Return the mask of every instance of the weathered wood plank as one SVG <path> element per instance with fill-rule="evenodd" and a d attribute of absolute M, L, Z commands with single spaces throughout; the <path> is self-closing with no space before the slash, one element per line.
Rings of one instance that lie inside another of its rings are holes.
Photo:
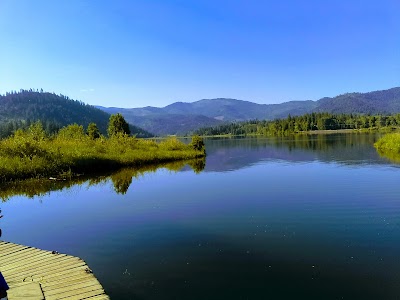
<path fill-rule="evenodd" d="M 27 248 L 31 248 L 28 246 L 26 246 L 12 243 L 8 242 L 3 242 L 0 246 L 1 247 L 0 249 L 11 248 L 16 249 Z"/>
<path fill-rule="evenodd" d="M 51 269 L 58 269 L 56 268 L 67 266 L 65 267 L 78 265 L 82 264 L 86 264 L 83 261 L 79 262 L 80 261 L 76 261 L 71 258 L 67 258 L 63 260 L 58 262 L 57 259 L 52 259 L 41 261 L 29 263 L 25 265 L 21 266 L 17 266 L 13 265 L 9 268 L 4 268 L 2 269 L 4 273 L 17 274 L 27 273 L 32 274 L 37 274 L 31 271 L 33 270 L 43 272 L 44 270 Z"/>
<path fill-rule="evenodd" d="M 0 260 L 0 264 L 3 266 L 9 265 L 13 263 L 20 263 L 21 260 L 27 261 L 31 258 L 38 260 L 49 255 L 48 253 L 43 253 L 39 251 L 33 251 L 27 252 L 25 256 L 24 251 L 13 253 L 13 255 L 11 255 L 4 257 Z"/>
<path fill-rule="evenodd" d="M 84 289 L 82 288 L 90 288 L 90 287 L 94 289 L 98 288 L 97 280 L 94 278 L 93 277 L 91 281 L 85 282 L 77 283 L 63 287 L 61 287 L 57 289 L 47 290 L 46 293 L 47 296 L 59 294 L 61 294 L 72 291 Z"/>
<path fill-rule="evenodd" d="M 18 246 L 18 248 L 14 247 L 9 247 L 7 248 L 0 251 L 0 252 L 2 256 L 8 255 L 13 253 L 21 251 L 25 249 L 29 249 L 31 247 L 23 247 L 19 248 Z"/>
<path fill-rule="evenodd" d="M 68 291 L 61 293 L 53 295 L 49 295 L 49 296 L 45 295 L 45 299 L 47 300 L 66 299 L 64 298 L 76 297 L 79 299 L 84 299 L 85 297 L 92 296 L 100 295 L 104 293 L 104 291 L 101 287 L 97 286 L 87 286 L 89 287 L 84 287 L 80 289 Z"/>
<path fill-rule="evenodd" d="M 105 295 L 99 295 L 88 298 L 88 299 L 93 300 L 108 300 L 110 299 L 109 296 L 108 296 L 104 294 Z"/>
<path fill-rule="evenodd" d="M 10 288 L 9 293 L 9 300 L 45 300 L 66 299 L 77 300 L 81 299 L 94 300 L 109 300 L 109 298 L 95 276 L 88 271 L 89 269 L 85 262 L 79 258 L 73 256 L 62 254 L 54 254 L 50 251 L 41 250 L 36 248 L 0 241 L 0 268 Z"/>
<path fill-rule="evenodd" d="M 77 276 L 73 278 L 69 278 L 66 282 L 57 282 L 59 283 L 53 285 L 49 285 L 41 284 L 42 290 L 46 292 L 47 293 L 49 293 L 53 291 L 58 290 L 62 288 L 66 288 L 72 286 L 83 283 L 87 284 L 91 282 L 96 281 L 96 279 L 93 275 L 93 277 L 83 276 L 83 273 L 82 276 Z"/>
<path fill-rule="evenodd" d="M 17 299 L 38 300 L 43 300 L 44 296 L 40 287 L 40 284 L 36 283 L 26 283 L 22 285 L 20 285 L 9 290 L 8 295 L 8 299 L 13 300 Z"/>
<path fill-rule="evenodd" d="M 93 297 L 101 295 L 104 295 L 104 290 L 92 290 L 94 291 L 90 291 L 75 295 L 66 297 L 67 298 L 62 298 L 63 300 L 67 299 L 70 300 L 84 300 L 82 299 L 88 300 L 92 300 Z M 106 299 L 110 299 L 108 296 Z"/>
<path fill-rule="evenodd" d="M 3 271 L 8 270 L 11 272 L 16 272 L 21 271 L 25 269 L 32 269 L 32 267 L 34 267 L 38 265 L 44 267 L 47 265 L 51 265 L 57 263 L 70 263 L 68 264 L 75 263 L 80 263 L 80 261 L 75 258 L 69 256 L 55 257 L 50 256 L 42 257 L 44 256 L 39 256 L 36 258 L 29 258 L 25 260 L 21 260 L 7 264 L 2 267 Z"/>
<path fill-rule="evenodd" d="M 88 267 L 85 265 L 72 269 L 64 270 L 60 272 L 47 274 L 44 275 L 39 278 L 37 275 L 34 275 L 33 278 L 38 280 L 42 283 L 41 284 L 46 286 L 49 285 L 54 285 L 55 283 L 64 282 L 70 278 L 78 276 L 84 276 L 89 275 L 84 270 Z"/>

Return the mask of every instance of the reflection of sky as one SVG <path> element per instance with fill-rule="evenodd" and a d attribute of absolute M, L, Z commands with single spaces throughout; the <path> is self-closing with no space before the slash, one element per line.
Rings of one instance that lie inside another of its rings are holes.
<path fill-rule="evenodd" d="M 398 196 L 400 192 L 398 169 L 388 164 L 343 164 L 335 161 L 303 160 L 294 164 L 287 160 L 269 159 L 246 165 L 229 172 L 182 172 L 174 173 L 164 169 L 135 178 L 126 195 L 115 194 L 111 182 L 94 186 L 82 185 L 34 199 L 16 197 L 1 205 L 5 216 L 0 222 L 4 240 L 80 256 L 88 263 L 111 296 L 116 299 L 132 299 L 132 295 L 145 299 L 175 299 L 179 298 L 200 299 L 244 298 L 246 288 L 251 298 L 261 297 L 268 289 L 273 296 L 302 297 L 312 290 L 319 294 L 312 299 L 334 299 L 344 295 L 352 299 L 386 299 L 399 294 L 397 279 L 400 275 L 400 264 L 397 257 L 400 250 L 400 209 Z M 210 170 L 218 169 L 210 161 L 206 167 Z M 257 149 L 246 149 L 248 156 L 252 156 Z M 289 281 L 292 289 L 284 289 Z M 319 270 L 310 270 L 314 266 Z"/>

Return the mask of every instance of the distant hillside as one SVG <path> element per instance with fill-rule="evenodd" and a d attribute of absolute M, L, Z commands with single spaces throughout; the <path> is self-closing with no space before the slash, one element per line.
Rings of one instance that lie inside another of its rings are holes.
<path fill-rule="evenodd" d="M 175 135 L 184 135 L 197 129 L 206 126 L 214 126 L 222 123 L 222 121 L 202 115 L 181 114 L 177 114 L 162 112 L 156 112 L 158 113 L 149 112 L 153 109 L 162 110 L 161 108 L 141 108 L 135 109 L 113 108 L 108 108 L 97 106 L 99 108 L 111 114 L 121 113 L 128 122 L 152 132 L 158 136 Z"/>
<path fill-rule="evenodd" d="M 400 112 L 400 87 L 396 87 L 388 90 L 376 91 L 365 93 L 348 93 L 331 98 L 326 97 L 317 101 L 318 105 L 314 112 L 326 112 L 338 114 L 343 113 L 377 114 L 391 114 Z"/>
<path fill-rule="evenodd" d="M 41 92 L 30 90 L 22 90 L 18 92 L 7 93 L 6 95 L 0 95 L 0 125 L 4 127 L 10 126 L 11 130 L 15 124 L 24 124 L 39 120 L 52 129 L 61 127 L 75 123 L 82 125 L 86 128 L 88 124 L 92 122 L 96 123 L 100 131 L 104 134 L 106 134 L 110 114 L 82 102 L 70 99 L 62 95 L 57 95 L 53 93 Z M 143 136 L 150 136 L 148 132 L 135 126 L 131 126 L 131 132 Z"/>
<path fill-rule="evenodd" d="M 99 107 L 101 109 L 109 113 L 114 113 L 119 112 L 124 115 L 127 121 L 132 123 L 158 135 L 189 133 L 199 128 L 221 124 L 224 122 L 243 121 L 255 119 L 262 120 L 269 120 L 285 118 L 289 115 L 296 116 L 314 112 L 321 112 L 355 114 L 391 114 L 400 112 L 400 87 L 387 90 L 364 93 L 350 93 L 331 98 L 323 98 L 317 101 L 292 101 L 279 104 L 259 104 L 247 101 L 232 99 L 219 98 L 215 99 L 204 99 L 192 103 L 176 102 L 163 108 L 151 107 L 124 109 L 115 107 L 111 108 Z"/>
<path fill-rule="evenodd" d="M 163 108 L 150 107 L 126 109 L 113 107 L 109 108 L 99 106 L 97 107 L 109 113 L 121 113 L 126 119 L 129 122 L 145 129 L 157 135 L 177 134 L 180 135 L 192 132 L 202 127 L 213 126 L 226 122 L 239 121 L 243 121 L 253 119 L 266 119 L 283 118 L 290 114 L 295 115 L 307 113 L 315 107 L 315 102 L 311 101 L 293 101 L 274 105 L 258 104 L 246 101 L 231 99 L 219 98 L 217 99 L 206 99 L 191 103 L 176 102 Z"/>

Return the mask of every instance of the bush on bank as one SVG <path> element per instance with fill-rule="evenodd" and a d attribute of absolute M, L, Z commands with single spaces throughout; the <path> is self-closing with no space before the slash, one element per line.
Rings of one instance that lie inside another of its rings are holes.
<path fill-rule="evenodd" d="M 64 127 L 54 136 L 47 136 L 41 123 L 33 123 L 27 130 L 17 130 L 13 136 L 0 141 L 0 182 L 10 181 L 29 178 L 37 178 L 53 176 L 62 176 L 83 173 L 87 174 L 116 169 L 127 166 L 141 166 L 154 163 L 197 158 L 205 155 L 204 147 L 200 150 L 192 144 L 187 145 L 176 138 L 172 137 L 160 142 L 135 138 L 124 133 L 116 134 L 108 138 L 102 136 L 94 138 L 86 133 L 82 126 L 75 124 Z"/>

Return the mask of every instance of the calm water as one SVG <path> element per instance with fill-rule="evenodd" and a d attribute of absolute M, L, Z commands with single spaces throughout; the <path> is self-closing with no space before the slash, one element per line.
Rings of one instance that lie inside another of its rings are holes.
<path fill-rule="evenodd" d="M 126 194 L 116 194 L 111 179 L 96 185 L 86 183 L 32 198 L 16 196 L 1 204 L 4 216 L 0 221 L 4 240 L 79 256 L 88 263 L 112 299 L 400 299 L 400 168 L 377 155 L 372 145 L 378 136 L 346 134 L 325 136 L 299 137 L 295 139 L 220 139 L 207 141 L 208 155 L 204 171 L 196 175 L 188 166 L 177 173 L 162 169 L 134 178 Z"/>

